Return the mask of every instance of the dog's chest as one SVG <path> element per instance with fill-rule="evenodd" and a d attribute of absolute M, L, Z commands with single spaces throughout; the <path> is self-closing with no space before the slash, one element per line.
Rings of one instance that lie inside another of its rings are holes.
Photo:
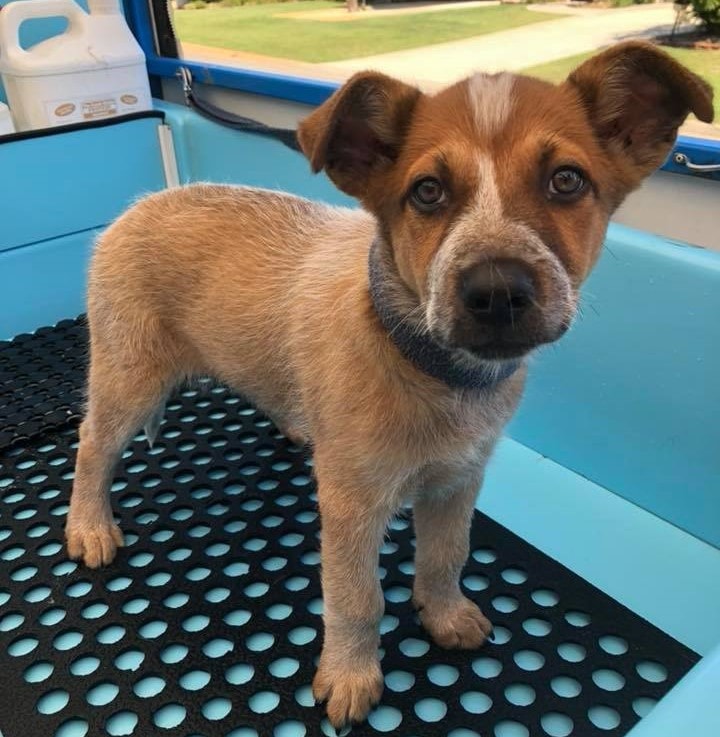
<path fill-rule="evenodd" d="M 443 461 L 434 461 L 420 468 L 408 485 L 405 496 L 412 496 L 452 492 L 472 486 L 479 487 L 481 482 L 482 472 L 486 462 L 488 453 L 487 449 L 482 447 L 467 448 L 467 452 Z"/>
<path fill-rule="evenodd" d="M 395 421 L 387 424 L 381 436 L 385 456 L 394 458 L 396 463 L 403 464 L 411 479 L 410 484 L 416 488 L 446 486 L 446 479 L 454 479 L 453 484 L 462 484 L 465 477 L 477 477 L 500 433 L 508 412 L 502 403 L 471 399 L 467 401 L 456 400 L 429 405 L 425 404 L 395 417 Z"/>

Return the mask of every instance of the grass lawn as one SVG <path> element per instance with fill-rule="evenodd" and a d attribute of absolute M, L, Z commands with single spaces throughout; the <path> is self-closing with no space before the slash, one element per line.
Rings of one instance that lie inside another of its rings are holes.
<path fill-rule="evenodd" d="M 385 18 L 370 18 L 347 22 L 328 22 L 275 17 L 278 13 L 339 7 L 337 3 L 320 0 L 308 0 L 291 3 L 275 3 L 234 7 L 208 7 L 201 9 L 184 9 L 174 13 L 174 24 L 181 41 L 308 62 L 329 62 L 411 48 L 471 37 L 532 23 L 551 20 L 553 16 L 532 12 L 521 6 L 512 5 L 442 11 L 425 14 L 397 15 Z"/>
<path fill-rule="evenodd" d="M 714 105 L 716 117 L 716 124 L 720 123 L 720 50 L 679 49 L 663 47 L 677 60 L 710 83 L 714 90 Z M 559 82 L 565 79 L 571 71 L 593 54 L 589 53 L 565 58 L 560 60 L 524 69 L 523 73 L 542 78 L 552 82 Z"/>

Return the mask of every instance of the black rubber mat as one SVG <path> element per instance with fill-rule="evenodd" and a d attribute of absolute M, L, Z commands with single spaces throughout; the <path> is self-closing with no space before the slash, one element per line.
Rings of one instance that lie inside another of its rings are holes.
<path fill-rule="evenodd" d="M 334 733 L 313 701 L 309 687 L 322 639 L 317 516 L 310 458 L 293 446 L 257 411 L 225 388 L 209 385 L 180 392 L 170 401 L 158 441 L 151 451 L 139 436 L 123 456 L 113 486 L 113 501 L 128 543 L 112 566 L 93 573 L 67 560 L 61 544 L 76 445 L 76 418 L 84 372 L 85 336 L 83 324 L 71 322 L 0 347 L 2 406 L 14 408 L 6 446 L 0 453 L 0 727 L 5 737 L 168 736 L 175 737 L 312 737 Z M 477 514 L 472 533 L 472 555 L 463 578 L 465 590 L 495 622 L 496 642 L 472 653 L 435 648 L 418 624 L 410 602 L 413 566 L 412 526 L 407 519 L 396 520 L 379 562 L 388 607 L 382 625 L 382 662 L 387 684 L 381 706 L 351 734 L 362 737 L 386 733 L 406 737 L 506 737 L 624 735 L 698 659 L 696 655 L 487 517 Z"/>
<path fill-rule="evenodd" d="M 11 341 L 0 341 L 0 449 L 20 440 L 26 440 L 53 429 L 62 427 L 79 417 L 84 388 L 84 374 L 88 360 L 87 329 L 84 317 L 73 320 L 66 320 L 51 328 L 41 328 L 36 333 L 19 335 Z"/>

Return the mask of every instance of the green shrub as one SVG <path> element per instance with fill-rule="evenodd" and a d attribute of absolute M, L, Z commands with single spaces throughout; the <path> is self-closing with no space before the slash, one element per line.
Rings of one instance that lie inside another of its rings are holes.
<path fill-rule="evenodd" d="M 720 34 L 720 0 L 691 0 L 694 15 L 699 18 L 708 32 L 714 34 Z"/>

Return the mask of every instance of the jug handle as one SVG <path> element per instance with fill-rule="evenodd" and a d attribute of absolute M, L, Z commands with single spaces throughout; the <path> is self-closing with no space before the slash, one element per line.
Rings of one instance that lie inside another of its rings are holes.
<path fill-rule="evenodd" d="M 64 17 L 69 21 L 68 31 L 79 26 L 87 16 L 84 10 L 72 0 L 19 0 L 5 5 L 0 14 L 0 55 L 10 59 L 14 56 L 29 53 L 20 46 L 19 32 L 22 23 L 33 18 Z"/>

